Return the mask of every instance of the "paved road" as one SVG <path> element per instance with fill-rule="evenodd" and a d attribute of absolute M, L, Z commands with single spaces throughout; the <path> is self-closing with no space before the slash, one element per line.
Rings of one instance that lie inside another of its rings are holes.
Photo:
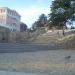
<path fill-rule="evenodd" d="M 44 50 L 42 51 L 47 50 L 55 50 L 59 48 L 55 45 L 51 44 L 12 44 L 4 43 L 0 43 L 0 53 L 10 53 L 15 52 L 13 53 L 18 52 L 30 52 L 37 51 L 41 51 Z"/>

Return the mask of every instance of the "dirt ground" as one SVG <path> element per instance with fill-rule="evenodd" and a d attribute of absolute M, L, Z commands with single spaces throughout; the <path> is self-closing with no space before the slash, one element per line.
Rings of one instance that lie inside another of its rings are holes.
<path fill-rule="evenodd" d="M 51 72 L 61 72 L 65 71 L 63 72 L 67 71 L 65 72 L 71 71 L 75 72 L 75 52 L 74 50 L 70 51 L 72 50 L 67 51 L 69 50 L 49 50 L 51 51 L 46 51 L 32 52 L 18 53 L 1 53 L 0 56 L 0 70 L 13 71 L 26 72 L 30 73 L 28 72 L 33 73 L 38 73 L 49 74 Z M 70 59 L 66 59 L 67 56 L 71 56 L 71 57 Z"/>

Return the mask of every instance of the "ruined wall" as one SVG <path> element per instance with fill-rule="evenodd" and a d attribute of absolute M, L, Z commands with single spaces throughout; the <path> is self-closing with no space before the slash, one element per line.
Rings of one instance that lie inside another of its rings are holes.
<path fill-rule="evenodd" d="M 0 31 L 0 43 L 23 43 L 27 42 L 27 41 L 31 36 L 31 34 L 27 32 L 12 32 Z"/>
<path fill-rule="evenodd" d="M 5 31 L 7 30 L 0 31 L 0 43 L 28 43 L 26 42 L 33 40 L 31 39 L 35 39 L 39 34 L 41 34 L 45 32 L 44 29 L 38 29 L 34 32 L 27 32 L 29 31 L 21 32 L 15 32 Z"/>

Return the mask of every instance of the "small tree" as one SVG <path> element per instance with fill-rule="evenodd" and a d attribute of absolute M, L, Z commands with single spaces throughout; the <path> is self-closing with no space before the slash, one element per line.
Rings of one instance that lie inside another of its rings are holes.
<path fill-rule="evenodd" d="M 32 28 L 34 29 L 35 28 L 36 29 L 38 27 L 44 27 L 44 26 L 47 22 L 47 18 L 45 14 L 41 14 L 39 17 L 39 19 L 33 23 Z"/>

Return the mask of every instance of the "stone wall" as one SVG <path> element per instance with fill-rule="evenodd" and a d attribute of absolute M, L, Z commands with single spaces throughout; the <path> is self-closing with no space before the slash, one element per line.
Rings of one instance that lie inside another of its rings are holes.
<path fill-rule="evenodd" d="M 0 43 L 27 43 L 28 40 L 33 37 L 33 39 L 36 34 L 35 33 L 25 32 L 0 32 Z"/>
<path fill-rule="evenodd" d="M 26 33 L 22 33 L 14 32 L 0 32 L 0 43 L 12 43 L 21 42 L 25 42 L 26 37 L 27 37 Z"/>
<path fill-rule="evenodd" d="M 0 43 L 26 43 L 30 40 L 31 42 L 31 39 L 35 39 L 38 35 L 43 34 L 45 31 L 43 28 L 42 29 L 38 29 L 34 32 L 27 32 L 29 31 L 21 32 L 16 32 L 4 31 L 5 30 L 1 31 L 0 32 Z"/>
<path fill-rule="evenodd" d="M 26 43 L 28 39 L 29 35 L 28 36 L 28 32 L 10 32 L 8 36 L 9 40 L 9 43 Z"/>

